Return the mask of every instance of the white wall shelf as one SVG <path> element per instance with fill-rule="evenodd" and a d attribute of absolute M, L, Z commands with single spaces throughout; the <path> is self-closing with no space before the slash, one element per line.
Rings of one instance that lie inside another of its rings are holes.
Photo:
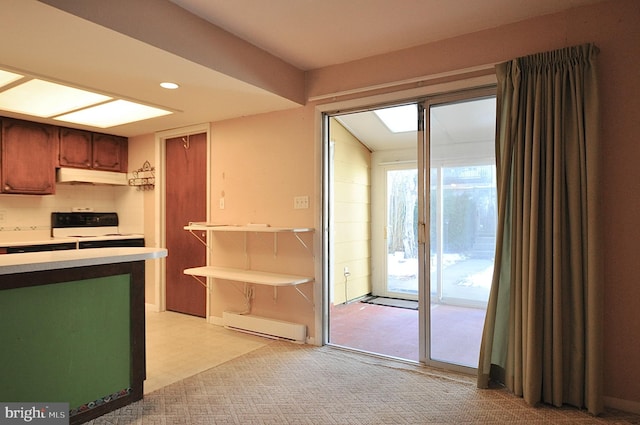
<path fill-rule="evenodd" d="M 272 273 L 252 270 L 248 270 L 210 266 L 204 266 L 202 267 L 197 267 L 184 270 L 184 274 L 221 279 L 225 280 L 243 282 L 278 287 L 293 286 L 305 283 L 312 282 L 314 279 L 310 277 Z"/>
<path fill-rule="evenodd" d="M 186 230 L 195 231 L 235 232 L 252 232 L 275 233 L 298 233 L 313 232 L 314 228 L 299 228 L 277 227 L 273 227 L 266 225 L 259 224 L 237 225 L 225 225 L 201 222 L 193 222 L 183 228 Z"/>
<path fill-rule="evenodd" d="M 278 234 L 283 233 L 292 233 L 304 248 L 313 255 L 312 251 L 298 234 L 313 232 L 314 228 L 299 228 L 277 227 L 272 227 L 268 225 L 260 224 L 236 225 L 224 225 L 202 222 L 192 222 L 183 228 L 188 231 L 193 235 L 203 244 L 208 247 L 206 240 L 194 232 L 243 232 L 245 236 L 244 241 L 244 246 L 245 256 L 247 253 L 247 240 L 246 235 L 249 233 L 270 233 L 274 235 L 274 256 L 277 256 Z"/>
<path fill-rule="evenodd" d="M 266 272 L 257 270 L 220 267 L 216 266 L 203 266 L 184 270 L 184 274 L 191 275 L 204 286 L 209 286 L 199 278 L 212 278 L 229 281 L 270 286 L 274 287 L 274 300 L 277 299 L 277 287 L 293 286 L 308 302 L 313 303 L 296 285 L 313 282 L 315 277 Z M 247 225 L 223 225 L 201 222 L 192 222 L 183 228 L 189 231 L 203 244 L 208 247 L 207 241 L 195 232 L 244 232 L 244 252 L 247 257 L 247 234 L 252 232 L 259 233 L 270 233 L 274 235 L 274 257 L 277 256 L 277 235 L 283 233 L 293 234 L 306 249 L 312 252 L 298 234 L 313 232 L 314 228 L 299 228 L 273 227 L 266 225 L 251 224 Z"/>

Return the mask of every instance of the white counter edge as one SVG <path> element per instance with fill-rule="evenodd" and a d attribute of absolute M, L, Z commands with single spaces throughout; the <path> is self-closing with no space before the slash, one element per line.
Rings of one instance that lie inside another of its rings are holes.
<path fill-rule="evenodd" d="M 99 265 L 157 259 L 166 257 L 168 253 L 166 249 L 160 248 L 124 247 L 116 248 L 101 248 L 24 253 L 0 255 L 0 275 L 5 275 L 38 271 L 52 270 Z"/>

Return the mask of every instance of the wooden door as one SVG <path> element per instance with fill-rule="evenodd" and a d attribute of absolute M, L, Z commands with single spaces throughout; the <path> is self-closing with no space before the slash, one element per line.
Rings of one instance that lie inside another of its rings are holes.
<path fill-rule="evenodd" d="M 206 133 L 182 137 L 166 139 L 166 244 L 169 253 L 166 262 L 166 306 L 168 310 L 204 317 L 206 313 L 206 291 L 204 286 L 191 276 L 183 274 L 183 269 L 206 265 L 206 247 L 191 234 L 183 229 L 189 222 L 206 221 L 206 174 L 207 162 Z"/>

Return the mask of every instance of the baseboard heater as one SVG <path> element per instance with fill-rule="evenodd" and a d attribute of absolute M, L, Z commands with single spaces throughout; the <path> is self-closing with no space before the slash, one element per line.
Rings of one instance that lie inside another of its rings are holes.
<path fill-rule="evenodd" d="M 301 324 L 266 318 L 253 315 L 241 314 L 230 312 L 223 312 L 223 326 L 230 329 L 251 333 L 272 338 L 279 338 L 293 341 L 299 343 L 306 343 L 306 326 Z"/>

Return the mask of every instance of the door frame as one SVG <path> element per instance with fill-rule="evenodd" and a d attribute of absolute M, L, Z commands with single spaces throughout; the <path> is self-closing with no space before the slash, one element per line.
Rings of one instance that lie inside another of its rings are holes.
<path fill-rule="evenodd" d="M 372 291 L 373 295 L 388 297 L 397 297 L 401 294 L 403 299 L 418 300 L 418 295 L 396 293 L 388 291 L 387 231 L 381 231 L 387 227 L 387 201 L 388 197 L 387 186 L 387 172 L 393 170 L 404 170 L 418 167 L 418 150 L 414 149 L 395 150 L 390 152 L 373 152 L 372 158 L 371 223 L 372 228 L 377 230 L 372 231 L 371 245 L 372 261 L 376 264 L 384 264 L 384 267 L 373 267 L 372 272 Z"/>
<path fill-rule="evenodd" d="M 157 165 L 156 170 L 155 203 L 154 208 L 155 223 L 154 234 L 157 247 L 166 247 L 166 235 L 164 230 L 166 225 L 166 174 L 165 170 L 166 158 L 166 139 L 202 133 L 206 134 L 206 152 L 207 157 L 206 166 L 206 213 L 207 221 L 211 221 L 211 197 L 210 193 L 212 176 L 211 161 L 211 123 L 202 124 L 179 128 L 156 133 L 155 137 L 156 155 L 155 161 Z M 154 291 L 156 303 L 156 311 L 162 312 L 166 310 L 166 260 L 154 261 L 155 283 Z M 206 304 L 205 316 L 208 322 L 210 316 L 209 279 L 207 279 Z M 206 265 L 210 265 L 210 252 L 206 254 Z"/>
<path fill-rule="evenodd" d="M 329 318 L 330 296 L 329 280 L 330 260 L 330 232 L 328 172 L 328 164 L 330 164 L 329 149 L 328 121 L 330 115 L 336 115 L 344 111 L 360 109 L 372 109 L 400 103 L 419 102 L 422 98 L 450 92 L 493 86 L 497 83 L 495 72 L 479 76 L 467 77 L 462 70 L 459 80 L 423 85 L 424 81 L 417 82 L 413 88 L 375 95 L 370 95 L 368 89 L 357 90 L 347 93 L 328 94 L 324 97 L 309 99 L 313 101 L 329 101 L 315 106 L 315 138 L 316 154 L 318 158 L 316 172 L 317 187 L 320 188 L 320 207 L 317 211 L 316 221 L 322 231 L 317 234 L 318 240 L 316 246 L 320 247 L 320 255 L 316 256 L 318 275 L 315 280 L 323 285 L 315 285 L 314 298 L 317 302 L 315 311 L 316 345 L 326 345 L 329 341 Z M 425 316 L 425 306 L 428 306 L 423 296 L 419 296 L 419 319 L 424 330 Z M 420 349 L 424 350 L 426 331 L 420 331 Z M 363 97 L 341 100 L 335 100 L 342 96 L 357 95 L 359 92 Z M 424 359 L 424 352 L 420 352 L 420 358 Z M 424 153 L 419 151 L 418 157 Z"/>

